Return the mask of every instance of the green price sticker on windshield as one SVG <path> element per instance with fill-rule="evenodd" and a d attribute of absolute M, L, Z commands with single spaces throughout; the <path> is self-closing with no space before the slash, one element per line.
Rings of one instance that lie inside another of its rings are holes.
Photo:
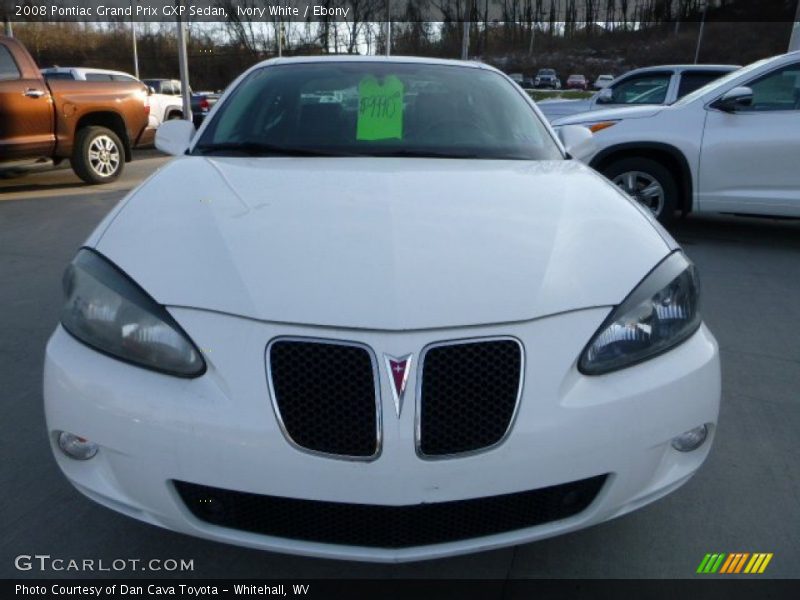
<path fill-rule="evenodd" d="M 382 85 L 375 77 L 370 76 L 363 79 L 359 85 L 359 112 L 357 124 L 357 140 L 371 141 L 391 139 L 402 139 L 403 129 L 403 111 L 404 85 L 397 77 L 392 75 L 385 78 Z"/>

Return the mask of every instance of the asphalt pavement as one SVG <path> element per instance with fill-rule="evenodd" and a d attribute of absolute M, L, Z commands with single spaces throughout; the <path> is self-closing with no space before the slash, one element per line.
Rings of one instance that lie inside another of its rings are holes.
<path fill-rule="evenodd" d="M 798 577 L 800 561 L 800 316 L 800 221 L 723 217 L 692 217 L 675 225 L 673 232 L 700 270 L 704 293 L 704 318 L 720 343 L 723 374 L 723 402 L 716 441 L 707 463 L 687 485 L 664 499 L 624 517 L 582 531 L 518 547 L 447 559 L 398 565 L 380 565 L 305 558 L 240 548 L 194 538 L 137 522 L 88 501 L 67 483 L 54 462 L 46 439 L 41 390 L 44 345 L 57 322 L 61 302 L 60 275 L 82 242 L 125 192 L 167 160 L 154 152 L 145 152 L 129 165 L 122 179 L 108 186 L 86 187 L 66 168 L 0 181 L 0 448 L 0 577 L 144 576 L 297 578 L 338 577 L 401 578 L 454 578 L 611 577 L 690 578 L 707 552 L 774 552 L 774 557 L 763 577 Z M 67 559 L 191 559 L 195 569 L 189 573 L 18 571 L 13 564 L 16 556 L 38 554 Z"/>

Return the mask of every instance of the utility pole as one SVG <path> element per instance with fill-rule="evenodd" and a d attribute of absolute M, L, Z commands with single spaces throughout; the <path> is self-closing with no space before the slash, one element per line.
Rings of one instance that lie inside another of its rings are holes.
<path fill-rule="evenodd" d="M 694 61 L 694 64 L 698 64 L 700 50 L 703 36 L 706 17 L 708 5 L 708 0 L 705 0 L 703 10 L 698 38 L 697 43 Z"/>
<path fill-rule="evenodd" d="M 182 104 L 183 119 L 193 123 L 193 117 L 191 109 L 191 96 L 189 84 L 188 69 L 188 60 L 186 42 L 185 24 L 179 14 L 177 17 L 177 32 L 178 42 L 179 68 L 181 84 Z M 182 4 L 182 0 L 176 0 L 176 5 L 180 7 Z"/>
<path fill-rule="evenodd" d="M 13 31 L 12 24 L 8 17 L 4 17 L 4 27 L 5 35 L 9 37 L 13 37 Z"/>
<path fill-rule="evenodd" d="M 278 34 L 278 57 L 282 57 L 283 38 L 284 34 L 284 26 L 282 21 L 279 21 Z"/>
<path fill-rule="evenodd" d="M 800 0 L 798 0 L 798 4 L 793 29 L 790 40 L 789 45 L 788 51 L 796 51 L 800 50 Z"/>

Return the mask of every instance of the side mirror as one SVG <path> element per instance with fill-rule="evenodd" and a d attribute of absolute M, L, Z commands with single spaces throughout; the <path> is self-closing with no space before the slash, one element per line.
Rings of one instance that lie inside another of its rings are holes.
<path fill-rule="evenodd" d="M 156 94 L 156 91 L 154 87 L 152 86 L 148 86 L 148 91 L 149 95 L 151 95 Z"/>
<path fill-rule="evenodd" d="M 740 86 L 732 89 L 727 92 L 710 105 L 711 107 L 725 112 L 735 112 L 740 109 L 750 107 L 753 101 L 753 92 L 751 88 L 744 86 Z"/>
<path fill-rule="evenodd" d="M 161 124 L 156 131 L 155 140 L 155 145 L 157 149 L 168 154 L 177 156 L 185 153 L 190 144 L 195 132 L 195 128 L 192 122 L 180 119 L 176 119 L 167 121 Z"/>
<path fill-rule="evenodd" d="M 598 93 L 596 102 L 599 104 L 608 104 L 613 102 L 613 90 L 609 87 L 604 88 Z"/>
<path fill-rule="evenodd" d="M 594 149 L 595 145 L 592 132 L 586 127 L 579 125 L 566 125 L 558 128 L 558 135 L 567 152 L 573 157 L 579 160 L 584 160 L 590 157 Z"/>

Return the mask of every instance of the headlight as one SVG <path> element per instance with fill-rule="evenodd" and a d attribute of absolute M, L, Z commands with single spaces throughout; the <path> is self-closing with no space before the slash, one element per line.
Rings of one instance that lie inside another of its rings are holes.
<path fill-rule="evenodd" d="M 699 310 L 699 283 L 695 267 L 682 252 L 676 251 L 663 260 L 611 314 L 603 323 L 584 351 L 579 361 L 579 370 L 586 375 L 597 375 L 620 369 L 651 358 L 672 348 L 684 341 L 697 330 L 701 322 Z"/>
<path fill-rule="evenodd" d="M 82 248 L 64 274 L 65 304 L 62 311 L 61 322 L 64 328 L 79 340 L 99 351 L 143 367 L 182 377 L 197 377 L 205 371 L 205 363 L 198 350 L 167 311 L 113 265 L 94 251 Z"/>

